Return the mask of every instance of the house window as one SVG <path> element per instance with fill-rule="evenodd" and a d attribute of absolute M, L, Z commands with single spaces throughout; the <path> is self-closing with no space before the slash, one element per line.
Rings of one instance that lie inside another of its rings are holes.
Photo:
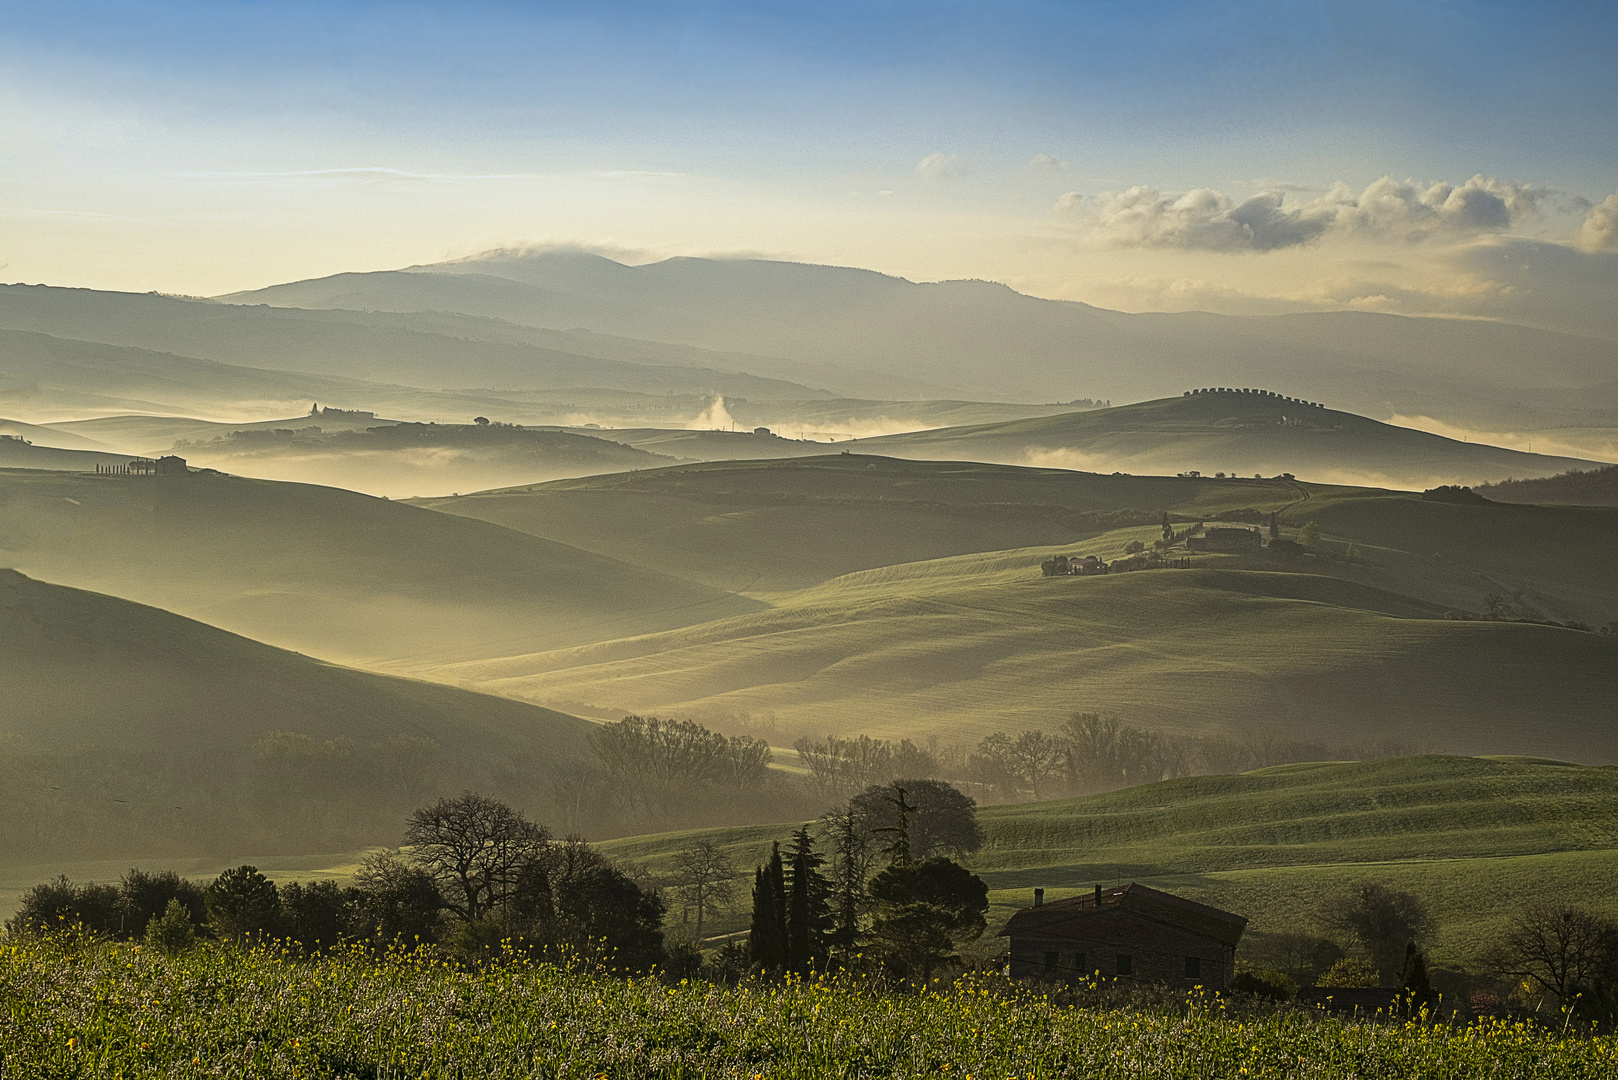
<path fill-rule="evenodd" d="M 1132 954 L 1121 953 L 1116 956 L 1116 974 L 1120 977 L 1131 977 L 1133 973 Z"/>
<path fill-rule="evenodd" d="M 1046 951 L 1044 954 L 1044 971 L 1048 973 L 1056 971 L 1059 965 L 1059 952 L 1055 951 Z"/>
<path fill-rule="evenodd" d="M 1201 979 L 1201 957 L 1187 956 L 1185 959 L 1185 978 L 1190 979 Z"/>
<path fill-rule="evenodd" d="M 1089 970 L 1086 963 L 1086 955 L 1083 951 L 1074 953 L 1074 971 L 1081 974 L 1087 974 Z"/>

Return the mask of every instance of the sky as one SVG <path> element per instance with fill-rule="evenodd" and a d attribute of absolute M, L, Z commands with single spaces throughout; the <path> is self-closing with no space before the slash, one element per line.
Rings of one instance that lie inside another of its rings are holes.
<path fill-rule="evenodd" d="M 985 278 L 1038 294 L 1130 310 L 1213 310 L 1241 314 L 1344 308 L 1513 320 L 1618 339 L 1618 12 L 1606 3 L 1060 3 L 858 2 L 788 3 L 190 2 L 28 5 L 6 1 L 0 24 L 0 280 L 207 296 L 343 271 L 389 269 L 519 245 L 578 245 L 636 263 L 676 255 L 747 255 L 861 266 L 920 280 Z"/>

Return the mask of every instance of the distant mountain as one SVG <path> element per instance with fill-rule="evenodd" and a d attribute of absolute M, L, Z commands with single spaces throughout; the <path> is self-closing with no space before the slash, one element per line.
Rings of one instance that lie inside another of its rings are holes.
<path fill-rule="evenodd" d="M 1534 479 L 1513 479 L 1478 487 L 1478 492 L 1497 502 L 1562 505 L 1618 507 L 1618 464 L 1599 468 L 1575 470 L 1553 476 Z"/>
<path fill-rule="evenodd" d="M 860 452 L 924 458 L 1050 466 L 1108 472 L 1176 473 L 1190 471 L 1242 475 L 1291 473 L 1310 481 L 1423 489 L 1440 484 L 1473 484 L 1517 476 L 1550 475 L 1579 465 L 1575 459 L 1533 454 L 1456 440 L 1262 392 L 1219 391 L 1178 396 L 1113 408 L 993 424 L 963 426 L 859 440 Z"/>
<path fill-rule="evenodd" d="M 1279 385 L 1303 397 L 1382 416 L 1443 402 L 1442 389 L 1462 385 L 1483 402 L 1509 407 L 1515 389 L 1569 390 L 1618 378 L 1618 344 L 1504 324 L 1345 312 L 1269 317 L 1233 317 L 1200 313 L 1131 315 L 1077 303 L 1033 298 L 993 283 L 962 281 L 922 284 L 858 269 L 753 260 L 674 259 L 634 268 L 580 252 L 494 253 L 457 262 L 296 282 L 223 298 L 234 303 L 265 303 L 287 307 L 458 312 L 533 325 L 657 339 L 723 352 L 782 357 L 807 365 L 865 369 L 931 385 L 932 395 L 1042 401 L 1080 396 L 1139 399 L 1207 384 Z M 771 374 L 794 378 L 787 368 Z"/>
<path fill-rule="evenodd" d="M 105 853 L 128 859 L 167 852 L 329 850 L 399 842 L 406 813 L 439 793 L 490 789 L 515 758 L 537 768 L 581 751 L 589 724 L 573 717 L 468 691 L 335 667 L 157 609 L 0 570 L 0 798 L 6 805 L 6 828 L 0 830 L 0 863 L 64 861 Z"/>

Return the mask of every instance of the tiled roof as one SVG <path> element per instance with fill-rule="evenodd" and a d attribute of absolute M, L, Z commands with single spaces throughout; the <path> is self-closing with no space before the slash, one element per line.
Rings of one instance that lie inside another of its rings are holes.
<path fill-rule="evenodd" d="M 1118 909 L 1148 920 L 1215 940 L 1234 948 L 1249 921 L 1244 917 L 1135 883 L 1100 890 L 1097 906 L 1097 894 L 1090 892 L 1024 909 L 1012 916 L 999 936 L 1025 935 L 1040 937 L 1084 937 L 1084 923 L 1097 914 Z"/>

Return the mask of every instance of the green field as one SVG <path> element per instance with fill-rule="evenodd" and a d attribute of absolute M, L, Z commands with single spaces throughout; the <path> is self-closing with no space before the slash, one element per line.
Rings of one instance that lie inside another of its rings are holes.
<path fill-rule="evenodd" d="M 1128 1003 L 1102 994 L 1082 1009 L 984 976 L 926 994 L 883 993 L 830 981 L 730 988 L 701 981 L 615 980 L 545 965 L 456 967 L 424 957 L 378 959 L 360 950 L 305 963 L 283 955 L 198 948 L 173 959 L 128 947 L 24 943 L 0 947 L 0 1065 L 9 1077 L 396 1077 L 715 1078 L 932 1077 L 1178 1077 L 1210 1080 L 1432 1076 L 1456 1080 L 1599 1080 L 1618 1067 L 1615 1040 L 1505 1024 L 1374 1024 L 1168 994 Z"/>
<path fill-rule="evenodd" d="M 1553 895 L 1618 916 L 1610 884 L 1618 870 L 1618 770 L 1533 761 L 1426 756 L 1379 761 L 1279 766 L 1241 775 L 1193 777 L 1075 799 L 983 808 L 978 815 L 987 839 L 983 849 L 963 860 L 991 886 L 991 934 L 1041 886 L 1052 900 L 1093 886 L 1138 881 L 1248 916 L 1252 936 L 1291 931 L 1321 932 L 1313 918 L 1324 898 L 1361 882 L 1374 881 L 1414 892 L 1430 905 L 1441 926 L 1431 954 L 1438 965 L 1473 964 L 1528 896 Z M 749 869 L 767 857 L 770 840 L 786 840 L 795 824 L 617 839 L 602 846 L 614 855 L 660 868 L 668 854 L 703 836 L 722 845 L 737 865 Z M 744 903 L 719 931 L 746 929 Z M 1000 947 L 986 938 L 981 949 Z"/>

